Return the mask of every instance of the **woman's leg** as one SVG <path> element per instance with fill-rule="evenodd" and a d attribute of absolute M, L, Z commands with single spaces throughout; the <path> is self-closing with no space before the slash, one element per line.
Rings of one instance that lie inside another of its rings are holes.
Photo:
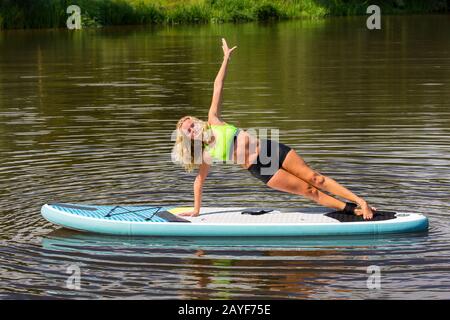
<path fill-rule="evenodd" d="M 299 195 L 302 195 L 324 206 L 338 210 L 342 210 L 345 206 L 345 203 L 330 196 L 320 191 L 316 188 L 283 169 L 280 168 L 270 180 L 267 184 L 270 187 L 277 190 Z"/>
<path fill-rule="evenodd" d="M 299 155 L 292 149 L 287 155 L 282 165 L 283 169 L 318 189 L 326 191 L 343 198 L 356 203 L 360 205 L 365 217 L 371 218 L 373 214 L 371 207 L 369 207 L 365 200 L 357 196 L 349 190 L 338 183 L 334 180 L 311 169 Z"/>

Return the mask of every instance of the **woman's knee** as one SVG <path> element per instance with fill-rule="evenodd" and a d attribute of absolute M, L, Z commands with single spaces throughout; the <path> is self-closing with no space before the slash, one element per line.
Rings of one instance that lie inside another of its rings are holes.
<path fill-rule="evenodd" d="M 319 190 L 315 187 L 311 185 L 308 185 L 307 187 L 303 189 L 300 193 L 305 196 L 313 200 L 317 200 L 319 197 Z"/>
<path fill-rule="evenodd" d="M 315 186 L 323 186 L 326 180 L 326 177 L 319 173 L 314 171 L 309 180 L 310 180 L 309 182 Z"/>

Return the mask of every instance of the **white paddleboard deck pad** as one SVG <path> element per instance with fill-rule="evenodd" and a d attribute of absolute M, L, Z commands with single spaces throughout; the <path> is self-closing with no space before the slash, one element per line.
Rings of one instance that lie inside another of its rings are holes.
<path fill-rule="evenodd" d="M 44 205 L 41 210 L 43 217 L 53 223 L 71 229 L 87 232 L 118 235 L 139 236 L 312 236 L 335 235 L 370 234 L 396 233 L 425 231 L 428 227 L 428 220 L 425 216 L 415 213 L 402 213 L 390 211 L 376 211 L 372 220 L 365 220 L 360 216 L 351 215 L 325 208 L 292 208 L 288 209 L 231 207 L 205 207 L 201 209 L 199 217 L 178 217 L 179 213 L 189 211 L 193 208 L 172 206 L 165 207 L 147 206 L 114 206 L 56 203 Z"/>

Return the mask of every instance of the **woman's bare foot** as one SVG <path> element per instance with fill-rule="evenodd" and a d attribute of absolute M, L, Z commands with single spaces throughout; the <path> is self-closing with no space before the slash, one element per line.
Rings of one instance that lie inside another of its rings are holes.
<path fill-rule="evenodd" d="M 367 203 L 364 203 L 359 206 L 362 208 L 359 208 L 355 209 L 355 214 L 359 216 L 359 215 L 363 215 L 363 219 L 365 220 L 369 220 L 373 218 L 373 214 L 377 209 L 374 207 L 369 206 Z"/>

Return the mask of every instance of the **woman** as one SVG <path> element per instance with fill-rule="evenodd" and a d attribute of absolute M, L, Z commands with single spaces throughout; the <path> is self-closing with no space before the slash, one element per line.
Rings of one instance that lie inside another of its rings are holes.
<path fill-rule="evenodd" d="M 224 59 L 214 83 L 214 89 L 211 106 L 208 115 L 208 123 L 191 116 L 184 117 L 179 120 L 176 128 L 177 138 L 172 154 L 173 160 L 182 164 L 188 172 L 197 167 L 199 170 L 194 183 L 194 210 L 179 214 L 185 216 L 198 216 L 200 210 L 203 184 L 207 176 L 212 160 L 229 161 L 239 164 L 271 188 L 294 194 L 302 195 L 315 201 L 320 205 L 358 215 L 363 215 L 363 219 L 371 219 L 376 208 L 370 207 L 367 202 L 333 180 L 311 169 L 299 155 L 292 149 L 284 144 L 269 140 L 260 139 L 225 122 L 221 118 L 222 91 L 228 63 L 232 52 L 236 49 L 236 46 L 230 49 L 224 39 L 222 39 Z M 353 203 L 345 203 L 321 191 L 325 191 L 348 200 Z M 270 161 L 264 161 L 268 157 Z"/>

